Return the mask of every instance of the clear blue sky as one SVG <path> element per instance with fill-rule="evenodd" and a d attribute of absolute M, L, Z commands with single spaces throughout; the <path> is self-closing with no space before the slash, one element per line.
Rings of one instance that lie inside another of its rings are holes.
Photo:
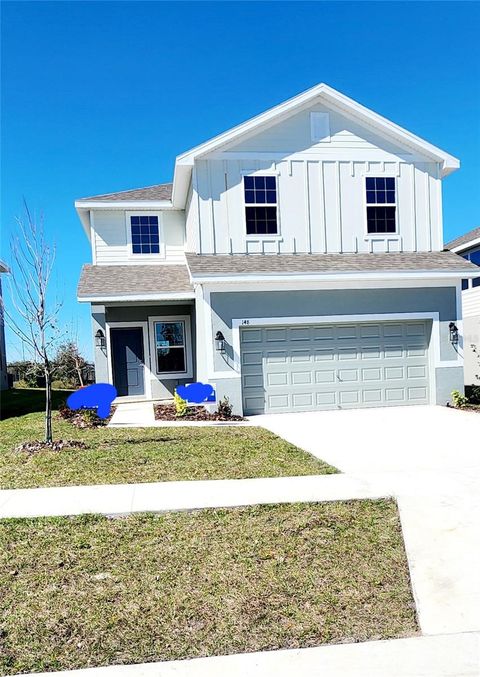
<path fill-rule="evenodd" d="M 480 164 L 480 78 L 478 39 L 480 24 L 480 4 L 472 2 L 192 2 L 4 2 L 2 24 L 3 60 L 2 257 L 8 261 L 8 237 L 25 196 L 31 207 L 45 214 L 47 234 L 58 243 L 57 283 L 65 304 L 61 320 L 78 322 L 81 348 L 91 356 L 91 332 L 88 308 L 77 303 L 75 290 L 82 263 L 90 261 L 90 249 L 73 207 L 74 198 L 170 181 L 175 155 L 319 82 L 325 82 L 460 158 L 463 167 L 444 182 L 445 241 L 479 224 Z M 19 359 L 18 343 L 7 334 L 9 359 Z"/>

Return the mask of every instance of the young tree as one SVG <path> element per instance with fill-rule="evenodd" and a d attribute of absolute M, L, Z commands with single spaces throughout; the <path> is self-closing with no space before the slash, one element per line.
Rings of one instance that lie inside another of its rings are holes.
<path fill-rule="evenodd" d="M 71 382 L 77 386 L 83 387 L 85 385 L 84 380 L 84 372 L 87 362 L 81 354 L 77 344 L 75 340 L 69 340 L 59 346 L 54 360 L 57 377 Z"/>
<path fill-rule="evenodd" d="M 23 218 L 17 218 L 19 233 L 11 241 L 11 256 L 12 260 L 10 280 L 10 294 L 14 312 L 5 311 L 5 315 L 10 328 L 29 348 L 33 360 L 41 365 L 45 379 L 45 442 L 53 442 L 51 385 L 54 367 L 52 359 L 52 355 L 61 338 L 58 326 L 58 314 L 62 304 L 50 298 L 50 282 L 55 259 L 55 247 L 47 243 L 45 238 L 42 218 L 38 224 L 25 202 Z"/>

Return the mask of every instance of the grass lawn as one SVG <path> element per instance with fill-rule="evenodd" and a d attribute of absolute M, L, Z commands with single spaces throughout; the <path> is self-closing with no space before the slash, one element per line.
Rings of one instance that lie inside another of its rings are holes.
<path fill-rule="evenodd" d="M 391 499 L 317 504 L 295 504 L 133 516 L 111 519 L 99 516 L 6 520 L 0 521 L 0 576 L 2 616 L 0 674 L 69 669 L 103 665 L 186 658 L 262 650 L 316 646 L 323 643 L 350 642 L 414 635 L 418 629 L 397 510 Z"/>
<path fill-rule="evenodd" d="M 15 446 L 27 440 L 41 439 L 43 428 L 43 414 L 31 414 L 24 416 L 10 418 L 0 423 L 0 488 L 23 488 L 39 486 L 52 486 L 129 483 L 180 480 L 226 479 L 335 473 L 335 469 L 269 432 L 258 427 L 220 428 L 79 429 L 64 421 L 54 420 L 54 435 L 56 439 L 82 440 L 88 445 L 87 449 L 65 449 L 61 451 L 46 450 L 33 454 L 15 451 Z"/>
<path fill-rule="evenodd" d="M 1 391 L 0 398 L 0 419 L 3 420 L 13 417 L 21 416 L 28 413 L 37 412 L 41 412 L 45 410 L 45 389 L 19 389 L 14 388 L 6 391 Z M 59 405 L 64 402 L 73 391 L 67 390 L 52 390 L 52 400 L 53 408 L 57 409 Z"/>

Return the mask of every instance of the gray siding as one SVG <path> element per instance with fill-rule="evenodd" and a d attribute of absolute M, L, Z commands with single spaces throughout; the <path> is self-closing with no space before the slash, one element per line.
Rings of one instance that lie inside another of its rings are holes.
<path fill-rule="evenodd" d="M 465 385 L 473 385 L 480 386 L 480 315 L 469 317 L 465 317 L 463 321 L 463 336 L 465 361 L 464 365 L 465 377 Z M 480 288 L 478 291 L 480 296 Z"/>

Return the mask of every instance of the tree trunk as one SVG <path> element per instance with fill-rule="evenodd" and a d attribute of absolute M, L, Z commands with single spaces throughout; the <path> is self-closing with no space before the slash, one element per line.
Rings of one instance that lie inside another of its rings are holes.
<path fill-rule="evenodd" d="M 45 442 L 50 443 L 53 441 L 52 426 L 52 399 L 51 376 L 50 369 L 46 368 L 45 371 L 46 402 L 45 411 Z"/>
<path fill-rule="evenodd" d="M 84 387 L 84 383 L 82 374 L 82 370 L 78 363 L 77 364 L 76 362 L 75 367 L 80 385 L 80 387 Z"/>

